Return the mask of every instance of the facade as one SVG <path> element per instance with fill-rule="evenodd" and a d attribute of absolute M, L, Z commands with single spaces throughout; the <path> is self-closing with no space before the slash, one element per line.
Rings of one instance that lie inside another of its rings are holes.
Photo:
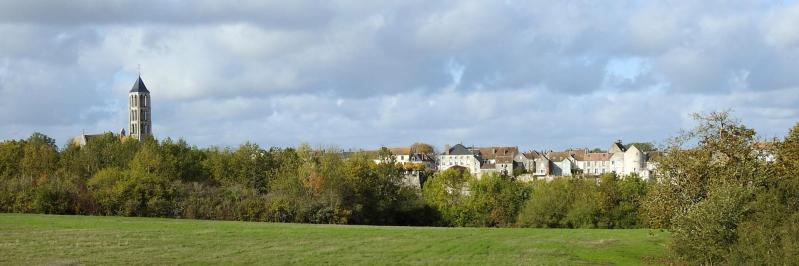
<path fill-rule="evenodd" d="M 662 154 L 658 152 L 644 152 L 634 145 L 627 148 L 619 141 L 615 141 L 609 148 L 607 152 L 590 152 L 586 149 L 572 149 L 564 151 L 551 151 L 547 152 L 531 151 L 520 153 L 517 147 L 507 146 L 479 147 L 468 147 L 458 143 L 452 147 L 446 146 L 443 153 L 433 156 L 429 154 L 414 154 L 408 147 L 398 148 L 390 148 L 396 163 L 404 165 L 415 165 L 416 167 L 406 167 L 406 183 L 418 186 L 424 182 L 424 174 L 434 171 L 443 171 L 454 167 L 468 171 L 473 175 L 478 178 L 486 174 L 494 173 L 502 175 L 515 176 L 514 169 L 523 167 L 526 173 L 515 177 L 521 180 L 550 179 L 560 176 L 589 175 L 600 175 L 608 173 L 614 173 L 621 177 L 635 175 L 647 179 L 657 166 L 653 160 Z M 380 163 L 380 158 L 374 161 Z"/>
<path fill-rule="evenodd" d="M 569 150 L 561 152 L 550 152 L 545 155 L 551 162 L 551 175 L 556 176 L 567 176 L 576 174 L 591 175 L 599 175 L 612 172 L 623 177 L 633 175 L 637 175 L 642 178 L 648 178 L 655 167 L 654 163 L 649 162 L 650 154 L 653 156 L 660 153 L 656 152 L 645 153 L 633 145 L 626 149 L 621 141 L 616 141 L 609 147 L 608 152 L 589 152 L 585 149 L 581 150 Z"/>
<path fill-rule="evenodd" d="M 479 178 L 483 175 L 493 173 L 512 176 L 516 167 L 524 167 L 524 162 L 517 159 L 519 156 L 518 148 L 510 146 L 472 147 L 467 147 L 461 144 L 456 144 L 455 146 L 449 147 L 445 147 L 445 151 L 441 154 L 437 156 L 438 171 L 442 171 L 455 166 L 462 167 L 470 171 L 471 174 Z"/>
<path fill-rule="evenodd" d="M 518 154 L 516 157 L 516 162 L 519 163 L 520 167 L 524 167 L 528 174 L 535 176 L 546 176 L 550 175 L 550 166 L 551 162 L 543 153 L 536 151 L 529 151 L 527 152 Z"/>
<path fill-rule="evenodd" d="M 561 152 L 550 152 L 545 155 L 550 160 L 550 175 L 555 176 L 570 176 L 577 173 L 574 171 L 576 168 L 575 161 L 576 163 L 575 155 L 573 151 L 565 151 Z"/>
<path fill-rule="evenodd" d="M 470 171 L 474 175 L 479 175 L 481 168 L 481 161 L 478 153 L 477 153 L 472 149 L 467 148 L 461 144 L 457 144 L 454 146 L 445 148 L 445 150 L 442 154 L 438 155 L 436 159 L 438 167 L 437 168 L 438 171 L 444 171 L 453 166 L 460 166 Z"/>
<path fill-rule="evenodd" d="M 481 163 L 480 173 L 475 173 L 479 176 L 493 172 L 503 175 L 513 175 L 514 171 L 513 171 L 517 164 L 515 160 L 517 154 L 519 154 L 517 147 L 505 146 L 495 146 L 491 147 L 484 147 L 472 148 L 473 151 L 477 153 Z"/>
<path fill-rule="evenodd" d="M 142 140 L 147 136 L 153 135 L 152 134 L 151 105 L 150 94 L 140 76 L 139 76 L 129 92 L 129 129 L 128 131 L 131 137 L 138 140 Z"/>

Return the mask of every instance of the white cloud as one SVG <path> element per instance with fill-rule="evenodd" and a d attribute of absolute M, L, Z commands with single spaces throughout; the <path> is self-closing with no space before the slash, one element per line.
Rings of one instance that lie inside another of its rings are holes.
<path fill-rule="evenodd" d="M 346 1 L 316 2 L 292 1 L 241 1 L 232 7 L 221 2 L 143 1 L 7 1 L 0 3 L 0 35 L 14 37 L 0 39 L 0 138 L 21 138 L 36 130 L 64 139 L 82 131 L 117 131 L 127 123 L 124 96 L 135 78 L 137 64 L 142 64 L 144 79 L 153 94 L 155 131 L 159 137 L 184 137 L 199 145 L 234 145 L 251 139 L 266 145 L 294 145 L 301 142 L 361 147 L 427 141 L 439 144 L 463 141 L 478 144 L 517 144 L 525 148 L 560 148 L 568 146 L 604 146 L 613 139 L 659 140 L 690 124 L 686 113 L 730 108 L 761 132 L 778 135 L 799 120 L 799 77 L 794 72 L 799 66 L 799 4 L 751 1 L 653 2 L 621 1 L 609 3 L 576 2 L 456 1 L 432 3 L 417 1 L 390 3 Z M 149 12 L 129 12 L 149 5 L 158 6 Z"/>

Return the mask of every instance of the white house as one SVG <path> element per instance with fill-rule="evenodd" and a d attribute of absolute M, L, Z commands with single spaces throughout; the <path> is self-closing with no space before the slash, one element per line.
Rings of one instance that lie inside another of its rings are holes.
<path fill-rule="evenodd" d="M 607 152 L 589 152 L 585 149 L 579 150 L 569 150 L 561 152 L 550 152 L 545 155 L 551 162 L 551 168 L 550 175 L 557 176 L 568 176 L 573 174 L 600 175 L 606 173 L 614 172 L 618 175 L 623 177 L 635 174 L 643 178 L 649 178 L 650 174 L 656 166 L 652 163 L 649 163 L 650 155 L 660 154 L 656 152 L 647 153 L 642 151 L 634 145 L 626 149 L 621 141 L 616 141 L 610 147 Z"/>
<path fill-rule="evenodd" d="M 463 145 L 461 144 L 457 144 L 449 148 L 448 146 L 443 153 L 437 156 L 438 171 L 444 171 L 449 168 L 455 166 L 463 167 L 470 171 L 471 174 L 478 176 L 480 173 L 481 161 L 477 154 Z"/>

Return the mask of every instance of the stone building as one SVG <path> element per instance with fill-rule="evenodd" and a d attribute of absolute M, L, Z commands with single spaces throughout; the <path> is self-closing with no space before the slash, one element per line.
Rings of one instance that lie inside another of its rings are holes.
<path fill-rule="evenodd" d="M 577 150 L 570 150 L 559 152 L 550 152 L 545 155 L 551 162 L 551 175 L 556 176 L 566 176 L 575 174 L 592 175 L 599 175 L 612 172 L 623 177 L 635 174 L 643 178 L 648 178 L 655 167 L 654 165 L 649 162 L 651 155 L 657 154 L 657 152 L 644 152 L 634 145 L 626 148 L 620 140 L 612 143 L 607 152 L 589 152 L 585 149 Z"/>
<path fill-rule="evenodd" d="M 150 93 L 146 87 L 140 76 L 139 75 L 132 88 L 129 92 L 129 131 L 130 137 L 139 140 L 141 140 L 148 136 L 152 135 L 151 104 Z"/>
<path fill-rule="evenodd" d="M 441 154 L 437 156 L 438 171 L 443 171 L 451 167 L 456 166 L 464 167 L 472 174 L 479 177 L 480 170 L 482 165 L 479 153 L 460 144 L 457 144 L 451 147 L 445 147 L 445 151 Z"/>

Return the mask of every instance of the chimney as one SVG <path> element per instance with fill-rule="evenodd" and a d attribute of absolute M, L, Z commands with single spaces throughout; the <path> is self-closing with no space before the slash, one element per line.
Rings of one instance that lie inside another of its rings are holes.
<path fill-rule="evenodd" d="M 444 147 L 444 153 L 445 155 L 449 155 L 450 154 L 450 150 L 451 148 L 449 144 L 445 144 Z"/>

